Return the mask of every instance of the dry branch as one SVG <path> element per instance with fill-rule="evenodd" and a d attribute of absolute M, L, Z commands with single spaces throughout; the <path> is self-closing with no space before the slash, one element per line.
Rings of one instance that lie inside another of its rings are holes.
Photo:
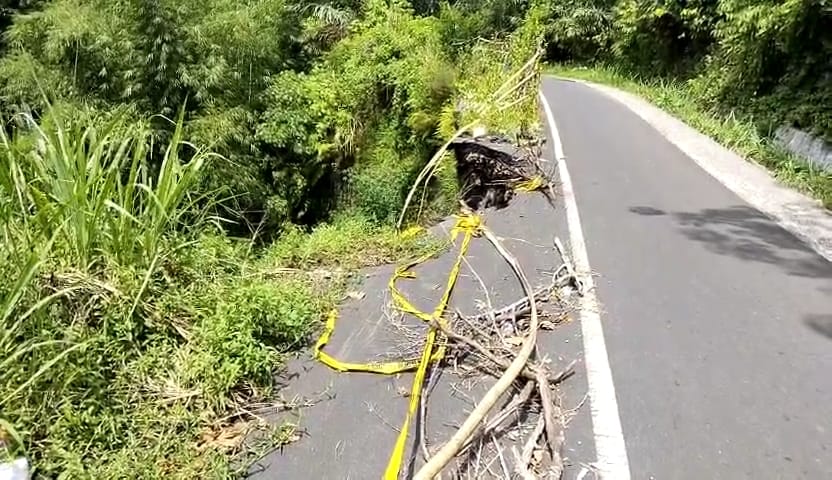
<path fill-rule="evenodd" d="M 525 385 L 499 413 L 491 420 L 486 424 L 482 426 L 481 430 L 475 433 L 461 450 L 462 453 L 470 447 L 476 437 L 485 437 L 489 435 L 493 437 L 496 430 L 503 422 L 513 414 L 517 413 L 521 407 L 529 401 L 532 393 L 535 389 L 535 381 L 528 381 Z"/>
<path fill-rule="evenodd" d="M 543 432 L 545 425 L 545 421 L 542 416 L 541 416 L 523 448 L 522 454 L 517 459 L 518 461 L 515 467 L 518 473 L 525 480 L 537 480 L 535 476 L 528 468 L 528 466 L 531 462 L 534 450 L 537 444 L 537 440 Z"/>
<path fill-rule="evenodd" d="M 553 401 L 550 389 L 545 377 L 538 371 L 538 380 L 537 384 L 540 394 L 542 409 L 542 416 L 544 420 L 547 443 L 552 463 L 551 467 L 555 474 L 553 478 L 560 478 L 563 470 L 561 451 L 564 438 L 560 410 Z"/>
<path fill-rule="evenodd" d="M 536 303 L 531 301 L 529 334 L 525 339 L 519 352 L 504 373 L 490 389 L 450 440 L 416 473 L 413 480 L 431 480 L 453 459 L 487 414 L 522 372 L 536 346 L 538 327 L 538 317 Z M 515 257 L 505 249 L 497 238 L 487 227 L 482 227 L 483 235 L 488 239 L 514 271 L 524 291 L 529 298 L 533 298 L 533 291 L 525 274 Z"/>
<path fill-rule="evenodd" d="M 401 229 L 407 210 L 417 189 L 430 175 L 435 169 L 444 156 L 453 141 L 475 126 L 478 122 L 473 122 L 458 129 L 455 133 L 434 155 L 428 163 L 422 170 L 417 177 L 407 196 L 399 218 L 397 224 L 397 229 Z"/>
<path fill-rule="evenodd" d="M 499 323 L 505 322 L 530 313 L 532 302 L 529 301 L 529 296 L 526 296 L 504 307 L 479 314 L 468 318 L 474 322 L 482 322 L 486 320 L 492 319 Z M 553 284 L 539 289 L 533 293 L 532 298 L 535 298 L 535 303 L 540 303 L 548 300 L 556 287 L 554 283 Z"/>
<path fill-rule="evenodd" d="M 504 370 L 508 369 L 511 363 L 507 360 L 499 357 L 478 342 L 464 335 L 457 333 L 438 322 L 433 323 L 448 339 L 462 343 L 474 349 L 478 353 L 496 365 Z M 531 381 L 539 380 L 541 374 L 549 384 L 559 383 L 571 373 L 574 362 L 567 367 L 568 368 L 555 375 L 550 375 L 539 368 L 524 366 L 519 375 Z"/>

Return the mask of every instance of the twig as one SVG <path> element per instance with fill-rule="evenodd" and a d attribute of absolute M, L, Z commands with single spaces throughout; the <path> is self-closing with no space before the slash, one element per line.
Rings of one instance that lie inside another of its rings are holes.
<path fill-rule="evenodd" d="M 569 278 L 573 280 L 580 296 L 583 296 L 585 292 L 585 286 L 578 276 L 572 265 L 570 258 L 566 253 L 561 240 L 557 237 L 554 238 L 554 243 L 557 250 L 562 259 L 563 264 L 566 266 Z"/>
<path fill-rule="evenodd" d="M 534 389 L 535 381 L 528 381 L 522 390 L 520 390 L 504 408 L 491 420 L 487 424 L 483 426 L 482 431 L 474 434 L 460 452 L 467 450 L 473 442 L 476 437 L 489 435 L 493 437 L 495 429 L 501 425 L 509 416 L 517 411 L 521 405 L 525 404 L 529 399 Z"/>
<path fill-rule="evenodd" d="M 537 384 L 540 395 L 542 407 L 542 418 L 544 419 L 547 444 L 551 455 L 552 469 L 555 479 L 561 478 L 563 466 L 561 451 L 564 438 L 560 408 L 553 401 L 551 392 L 544 376 L 538 371 L 538 380 Z"/>
<path fill-rule="evenodd" d="M 490 338 L 491 335 L 486 331 L 479 327 L 475 322 L 464 316 L 457 309 L 455 320 L 460 321 L 458 320 L 464 321 L 469 329 L 483 338 Z M 494 328 L 494 332 L 497 333 L 501 340 L 504 340 L 503 336 L 498 327 L 498 324 L 494 322 L 491 322 L 492 327 Z"/>
<path fill-rule="evenodd" d="M 508 360 L 498 357 L 489 350 L 475 340 L 469 338 L 453 331 L 438 322 L 433 323 L 439 330 L 451 340 L 463 343 L 477 351 L 481 355 L 504 370 L 508 369 L 511 364 Z M 573 361 L 568 367 L 556 375 L 552 376 L 544 373 L 544 377 L 550 383 L 559 383 L 570 374 L 575 363 Z M 519 375 L 526 379 L 536 381 L 538 377 L 538 370 L 524 365 Z"/>
<path fill-rule="evenodd" d="M 529 295 L 524 297 L 500 309 L 482 313 L 472 317 L 465 317 L 474 322 L 481 322 L 487 319 L 494 318 L 499 322 L 511 320 L 511 317 L 524 315 L 530 312 L 530 308 Z M 542 302 L 548 299 L 552 293 L 559 285 L 553 282 L 551 285 L 538 289 L 532 296 L 536 302 Z"/>
<path fill-rule="evenodd" d="M 365 401 L 365 405 L 367 408 L 368 412 L 374 415 L 387 427 L 393 430 L 398 433 L 402 432 L 400 428 L 392 424 L 379 413 L 376 408 L 371 402 Z"/>
<path fill-rule="evenodd" d="M 492 466 L 500 460 L 500 459 L 499 455 L 494 455 L 485 465 L 485 470 L 489 473 L 490 473 L 492 478 L 499 478 L 499 475 L 495 473 L 492 469 Z M 483 478 L 481 477 L 476 477 L 479 478 Z"/>
<path fill-rule="evenodd" d="M 529 471 L 528 466 L 531 462 L 534 450 L 537 445 L 538 438 L 540 437 L 544 430 L 545 426 L 545 419 L 541 416 L 540 416 L 536 425 L 523 448 L 522 455 L 519 460 L 521 460 L 516 467 L 519 474 L 525 479 L 527 478 L 536 480 L 535 476 Z"/>
<path fill-rule="evenodd" d="M 419 186 L 435 169 L 438 164 L 444 156 L 453 141 L 461 136 L 470 129 L 475 126 L 478 122 L 472 122 L 457 130 L 451 137 L 434 155 L 421 171 L 417 177 L 407 196 L 397 223 L 397 229 L 401 229 L 403 221 L 409 205 L 416 190 Z"/>
<path fill-rule="evenodd" d="M 440 370 L 439 368 L 431 368 L 430 376 L 426 387 L 423 392 L 423 396 L 420 403 L 420 407 L 421 411 L 420 416 L 420 445 L 424 460 L 427 461 L 431 457 L 427 443 L 427 421 L 428 401 L 437 380 L 439 376 Z"/>
<path fill-rule="evenodd" d="M 515 461 L 515 471 L 520 475 L 523 480 L 537 480 L 528 470 L 523 464 L 522 456 L 517 450 L 516 446 L 512 446 L 512 451 Z"/>
<path fill-rule="evenodd" d="M 503 454 L 503 450 L 499 442 L 493 435 L 491 438 L 497 452 L 504 477 L 504 479 L 509 480 L 511 479 L 511 476 Z"/>
<path fill-rule="evenodd" d="M 473 267 L 470 263 L 467 258 L 463 257 L 463 260 L 468 268 L 479 283 L 484 294 L 489 311 L 490 312 L 494 310 L 489 293 L 488 289 L 481 277 L 478 273 Z M 490 320 L 494 321 L 493 316 Z"/>
<path fill-rule="evenodd" d="M 535 348 L 538 330 L 538 316 L 536 302 L 532 301 L 531 305 L 529 334 L 525 339 L 519 352 L 503 374 L 488 391 L 476 407 L 450 439 L 414 476 L 414 480 L 429 480 L 434 478 L 456 455 L 486 415 L 494 406 L 502 395 L 507 391 L 521 373 Z M 505 249 L 495 235 L 486 227 L 482 227 L 482 233 L 488 239 L 514 271 L 526 294 L 529 298 L 533 298 L 533 291 L 526 276 L 515 257 Z"/>

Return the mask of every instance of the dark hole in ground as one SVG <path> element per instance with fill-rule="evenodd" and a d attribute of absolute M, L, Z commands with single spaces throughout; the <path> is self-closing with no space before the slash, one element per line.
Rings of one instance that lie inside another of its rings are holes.
<path fill-rule="evenodd" d="M 521 148 L 502 137 L 491 136 L 478 138 L 463 137 L 452 142 L 451 147 L 455 153 L 461 200 L 473 211 L 491 208 L 501 209 L 508 206 L 515 194 L 515 187 L 518 183 L 531 178 L 535 175 L 536 160 L 540 157 L 541 141 L 533 142 L 531 146 Z"/>

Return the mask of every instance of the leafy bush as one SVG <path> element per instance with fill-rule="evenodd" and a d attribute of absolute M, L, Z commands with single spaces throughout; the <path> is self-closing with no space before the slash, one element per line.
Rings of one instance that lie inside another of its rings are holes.
<path fill-rule="evenodd" d="M 627 66 L 633 69 L 660 75 L 682 72 L 691 69 L 700 58 L 706 54 L 713 40 L 713 29 L 716 22 L 718 0 L 667 1 L 621 0 L 614 6 L 616 30 L 613 51 Z"/>
<path fill-rule="evenodd" d="M 193 151 L 187 164 L 179 159 L 182 128 L 181 119 L 157 171 L 151 173 L 146 165 L 150 139 L 145 128 L 114 118 L 102 125 L 66 124 L 59 113 L 49 111 L 46 122 L 12 138 L 3 137 L 2 213 L 4 241 L 0 247 L 0 272 L 20 280 L 14 285 L 0 287 L 2 319 L 0 386 L 0 435 L 9 447 L 0 450 L 5 456 L 27 451 L 39 474 L 49 476 L 91 477 L 121 475 L 133 468 L 149 477 L 162 477 L 173 471 L 188 478 L 214 475 L 229 468 L 216 451 L 197 449 L 199 431 L 241 401 L 255 400 L 268 392 L 280 353 L 303 344 L 328 296 L 312 295 L 310 285 L 301 281 L 268 282 L 259 273 L 249 245 L 195 232 L 207 206 L 193 197 L 207 154 Z"/>
<path fill-rule="evenodd" d="M 701 80 L 710 82 L 709 89 L 717 100 L 733 107 L 738 107 L 758 117 L 777 124 L 786 122 L 820 134 L 832 141 L 832 109 L 828 100 L 832 97 L 832 81 L 829 74 L 832 69 L 830 40 L 832 36 L 832 10 L 823 2 L 808 0 L 797 0 L 784 2 L 723 0 L 720 4 L 720 11 L 724 18 L 716 30 L 719 47 L 710 64 L 708 75 Z"/>
<path fill-rule="evenodd" d="M 691 98 L 703 108 L 717 110 L 720 115 L 739 115 L 752 120 L 765 136 L 783 124 L 792 125 L 819 135 L 832 142 L 832 32 L 832 11 L 826 2 L 818 0 L 701 0 L 684 2 L 665 0 L 553 0 L 553 21 L 549 28 L 550 58 L 557 61 L 604 62 L 646 79 L 662 78 L 691 80 L 689 86 L 696 94 Z"/>
<path fill-rule="evenodd" d="M 263 105 L 264 92 L 273 75 L 290 68 L 305 68 L 309 59 L 300 53 L 297 13 L 280 0 L 234 2 L 226 0 L 193 1 L 153 0 L 51 0 L 30 14 L 16 17 L 7 34 L 11 50 L 0 62 L 0 105 L 11 111 L 33 111 L 36 115 L 46 107 L 47 100 L 57 99 L 106 111 L 126 103 L 133 106 L 137 117 L 161 114 L 170 116 L 184 105 L 190 140 L 225 156 L 228 161 L 218 162 L 206 174 L 206 189 L 227 186 L 234 200 L 230 206 L 249 214 L 246 218 L 256 221 L 274 193 L 279 180 L 270 177 L 275 161 L 272 155 L 260 149 L 253 134 Z M 170 135 L 170 124 L 157 116 L 152 123 L 153 133 L 166 142 Z M 284 211 L 278 224 L 288 216 Z"/>
<path fill-rule="evenodd" d="M 548 47 L 547 56 L 549 60 L 564 61 L 589 61 L 605 56 L 613 40 L 613 16 L 607 0 L 595 1 L 557 0 L 553 2 L 552 21 L 547 33 Z"/>
<path fill-rule="evenodd" d="M 279 352 L 302 345 L 306 341 L 320 306 L 313 303 L 313 296 L 308 286 L 297 282 L 277 284 L 270 281 L 257 280 L 243 282 L 234 286 L 224 286 L 227 295 L 214 310 L 194 325 L 186 352 L 176 369 L 182 371 L 182 388 L 195 388 L 207 399 L 215 399 L 219 411 L 226 406 L 226 400 L 234 389 L 245 383 L 261 386 L 270 384 L 272 375 L 280 361 Z"/>
<path fill-rule="evenodd" d="M 288 72 L 276 77 L 268 91 L 269 105 L 258 128 L 258 138 L 278 152 L 278 156 L 287 160 L 278 170 L 296 172 L 295 181 L 284 181 L 282 185 L 291 185 L 291 191 L 283 193 L 283 198 L 290 199 L 290 209 L 307 214 L 325 210 L 334 203 L 331 196 L 341 190 L 345 171 L 354 166 L 356 170 L 351 187 L 353 191 L 366 190 L 368 213 L 378 220 L 387 219 L 398 206 L 395 201 L 413 163 L 389 157 L 404 156 L 426 162 L 437 141 L 434 136 L 440 113 L 454 91 L 453 69 L 442 46 L 436 19 L 415 17 L 405 9 L 396 7 L 377 12 L 354 26 L 354 34 L 337 43 L 318 65 L 308 74 Z M 400 170 L 394 176 L 396 185 L 383 192 L 371 191 L 380 185 L 370 177 L 386 167 Z M 383 151 L 388 158 L 376 159 L 372 157 Z"/>
<path fill-rule="evenodd" d="M 0 66 L 0 109 L 12 120 L 0 130 L 0 274 L 17 281 L 0 284 L 0 459 L 25 454 L 39 476 L 68 478 L 224 478 L 241 474 L 226 453 L 239 447 L 222 436 L 230 429 L 242 440 L 249 424 L 242 408 L 273 398 L 273 375 L 287 352 L 306 345 L 322 314 L 343 296 L 346 280 L 358 268 L 437 251 L 442 244 L 427 235 L 402 235 L 392 227 L 404 190 L 471 104 L 486 105 L 508 70 L 518 68 L 540 46 L 546 9 L 534 2 L 460 2 L 440 13 L 444 18 L 420 15 L 438 11 L 438 3 L 424 2 L 335 0 L 311 6 L 296 0 L 45 0 L 12 2 L 15 15 L 6 28 Z M 493 131 L 516 132 L 532 125 L 538 113 L 532 97 L 505 110 L 479 108 Z M 424 198 L 432 215 L 456 199 L 456 173 L 446 162 Z M 520 27 L 488 48 L 472 38 L 474 23 L 492 34 Z M 460 12 L 488 12 L 461 32 L 449 26 Z M 223 229 L 255 235 L 232 239 Z M 454 49 L 445 44 L 447 37 L 463 41 Z"/>
<path fill-rule="evenodd" d="M 395 219 L 403 204 L 407 189 L 412 184 L 413 176 L 409 171 L 402 168 L 400 164 L 382 162 L 364 167 L 353 174 L 350 181 L 350 186 L 354 193 L 351 198 L 357 210 L 369 219 L 377 223 L 390 223 Z"/>

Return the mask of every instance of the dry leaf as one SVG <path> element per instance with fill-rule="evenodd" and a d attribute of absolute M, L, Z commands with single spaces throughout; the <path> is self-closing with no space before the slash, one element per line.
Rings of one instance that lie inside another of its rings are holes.
<path fill-rule="evenodd" d="M 539 323 L 539 328 L 543 330 L 554 330 L 556 326 L 557 325 L 553 322 L 549 320 L 544 320 Z"/>
<path fill-rule="evenodd" d="M 214 428 L 209 427 L 204 430 L 197 445 L 197 450 L 202 451 L 208 449 L 233 450 L 239 447 L 247 434 L 249 429 L 249 424 L 246 422 L 239 422 L 229 426 Z"/>
<path fill-rule="evenodd" d="M 505 339 L 505 343 L 509 345 L 517 347 L 523 344 L 524 339 L 520 337 L 515 336 L 513 337 L 509 337 Z"/>

